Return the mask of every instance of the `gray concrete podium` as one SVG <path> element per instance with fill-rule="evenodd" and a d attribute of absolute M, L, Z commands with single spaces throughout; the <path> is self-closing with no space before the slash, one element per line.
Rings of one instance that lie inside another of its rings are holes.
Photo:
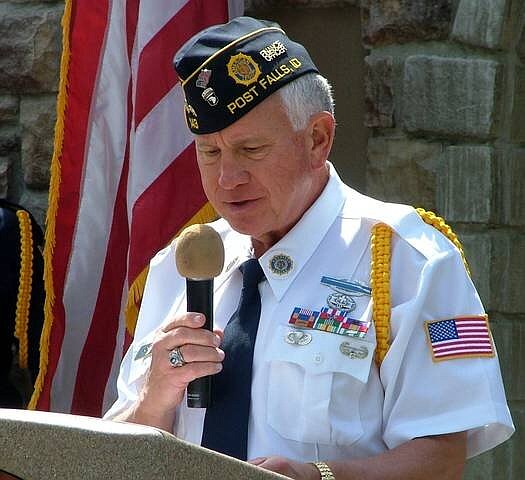
<path fill-rule="evenodd" d="M 273 480 L 286 478 L 237 460 L 185 442 L 162 430 L 145 426 L 109 421 L 96 418 L 54 413 L 9 409 L 0 409 L 0 470 L 25 480 L 50 479 L 198 479 L 240 479 Z"/>

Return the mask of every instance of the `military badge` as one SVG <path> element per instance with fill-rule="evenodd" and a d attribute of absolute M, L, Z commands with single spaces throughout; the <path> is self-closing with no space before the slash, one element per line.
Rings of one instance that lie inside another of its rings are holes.
<path fill-rule="evenodd" d="M 204 89 L 207 87 L 212 74 L 211 70 L 207 69 L 203 69 L 199 74 L 197 79 L 196 82 L 196 86 L 200 88 Z"/>
<path fill-rule="evenodd" d="M 371 288 L 361 282 L 338 279 L 332 277 L 324 276 L 321 279 L 321 283 L 324 285 L 329 286 L 339 291 L 344 291 L 353 294 L 354 296 L 365 295 L 371 296 Z"/>
<path fill-rule="evenodd" d="M 219 100 L 214 91 L 213 88 L 209 87 L 202 92 L 202 98 L 207 101 L 210 106 L 216 106 L 219 102 Z"/>
<path fill-rule="evenodd" d="M 347 310 L 350 312 L 355 310 L 357 305 L 354 297 L 357 297 L 371 294 L 371 289 L 363 283 L 330 277 L 326 276 L 322 276 L 321 280 L 321 284 L 329 287 L 333 292 L 327 296 L 327 304 L 330 308 Z"/>
<path fill-rule="evenodd" d="M 310 343 L 312 339 L 312 334 L 298 330 L 292 330 L 285 335 L 285 339 L 286 343 L 293 345 L 304 346 Z"/>
<path fill-rule="evenodd" d="M 269 267 L 271 272 L 276 275 L 280 276 L 284 276 L 289 274 L 293 269 L 294 264 L 292 259 L 290 256 L 283 253 L 279 253 L 272 256 L 269 261 Z"/>
<path fill-rule="evenodd" d="M 238 256 L 236 257 L 234 257 L 228 264 L 225 270 L 225 272 L 229 272 L 236 264 L 239 258 Z"/>
<path fill-rule="evenodd" d="M 137 352 L 133 360 L 137 360 L 144 359 L 151 355 L 152 351 L 152 343 L 147 343 L 149 344 L 142 345 Z"/>
<path fill-rule="evenodd" d="M 227 65 L 228 74 L 236 83 L 248 86 L 256 82 L 261 73 L 259 66 L 253 59 L 251 56 L 241 53 L 232 56 Z"/>
<path fill-rule="evenodd" d="M 338 309 L 344 309 L 350 311 L 355 310 L 356 306 L 356 302 L 350 295 L 340 292 L 334 292 L 329 294 L 327 298 L 327 303 L 330 307 Z"/>
<path fill-rule="evenodd" d="M 368 348 L 365 346 L 356 347 L 352 346 L 349 342 L 342 342 L 340 345 L 340 351 L 343 355 L 347 356 L 351 359 L 363 359 L 367 357 L 368 353 Z"/>

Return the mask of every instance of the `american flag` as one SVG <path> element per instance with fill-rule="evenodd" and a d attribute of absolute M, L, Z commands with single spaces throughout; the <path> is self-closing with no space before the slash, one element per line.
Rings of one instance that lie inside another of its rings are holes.
<path fill-rule="evenodd" d="M 116 378 L 123 353 L 130 342 L 133 329 L 127 331 L 124 312 L 130 286 L 133 292 L 130 305 L 136 309 L 150 258 L 168 243 L 186 223 L 210 220 L 214 212 L 206 203 L 195 161 L 192 139 L 183 116 L 183 92 L 172 65 L 175 52 L 194 33 L 212 24 L 222 23 L 243 11 L 243 0 L 66 0 L 63 21 L 63 51 L 57 111 L 58 115 L 51 179 L 45 250 L 46 265 L 45 280 L 47 293 L 45 326 L 41 341 L 41 366 L 30 408 L 99 416 L 109 407 L 116 397 Z"/>
<path fill-rule="evenodd" d="M 434 360 L 437 361 L 454 358 L 477 357 L 490 357 L 494 356 L 494 352 L 492 340 L 488 324 L 488 318 L 484 315 L 478 316 L 462 317 L 436 321 L 426 322 L 425 326 L 427 330 L 428 337 L 431 347 Z"/>

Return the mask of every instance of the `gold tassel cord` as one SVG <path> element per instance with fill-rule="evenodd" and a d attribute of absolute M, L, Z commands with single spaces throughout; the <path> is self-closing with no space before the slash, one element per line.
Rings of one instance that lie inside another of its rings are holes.
<path fill-rule="evenodd" d="M 33 242 L 31 220 L 28 213 L 22 209 L 16 212 L 19 224 L 20 236 L 20 263 L 19 286 L 17 298 L 15 324 L 15 336 L 19 342 L 19 368 L 26 369 L 28 365 L 28 327 L 32 285 L 33 267 Z"/>
<path fill-rule="evenodd" d="M 371 247 L 371 283 L 373 307 L 373 316 L 376 332 L 376 338 L 377 344 L 375 356 L 376 365 L 380 366 L 389 348 L 390 334 L 390 316 L 391 312 L 390 293 L 390 274 L 392 229 L 384 224 L 377 224 L 372 228 Z M 424 222 L 434 227 L 449 239 L 459 250 L 467 272 L 470 276 L 470 270 L 467 263 L 463 248 L 457 236 L 452 230 L 450 226 L 445 223 L 444 219 L 431 212 L 420 208 L 415 209 Z"/>
<path fill-rule="evenodd" d="M 391 309 L 390 296 L 390 275 L 391 253 L 391 244 L 392 230 L 388 225 L 382 224 L 377 224 L 372 228 L 371 247 L 371 264 L 370 281 L 373 306 L 373 316 L 376 333 L 376 345 L 375 360 L 378 367 L 380 366 L 389 348 L 390 330 L 390 313 Z"/>
<path fill-rule="evenodd" d="M 444 219 L 438 216 L 434 213 L 430 211 L 427 211 L 422 208 L 417 208 L 416 210 L 424 222 L 434 227 L 444 235 L 456 246 L 460 253 L 467 272 L 470 277 L 471 273 L 464 253 L 463 247 L 457 236 L 449 225 L 445 223 Z"/>
<path fill-rule="evenodd" d="M 57 118 L 55 128 L 54 151 L 51 166 L 51 174 L 49 192 L 49 206 L 47 210 L 44 256 L 44 283 L 46 295 L 44 310 L 44 323 L 40 341 L 40 357 L 39 372 L 35 383 L 32 397 L 28 405 L 28 409 L 35 410 L 43 387 L 48 365 L 50 336 L 53 322 L 53 309 L 55 298 L 53 279 L 52 261 L 55 244 L 55 231 L 59 197 L 59 188 L 61 180 L 61 174 L 60 161 L 62 153 L 64 134 L 65 113 L 67 102 L 67 89 L 70 58 L 70 28 L 73 0 L 66 0 L 62 20 L 62 42 L 63 46 L 61 60 L 59 90 L 57 100 Z"/>

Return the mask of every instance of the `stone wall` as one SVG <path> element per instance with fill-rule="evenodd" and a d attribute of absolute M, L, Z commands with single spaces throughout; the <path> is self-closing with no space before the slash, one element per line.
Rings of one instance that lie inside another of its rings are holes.
<path fill-rule="evenodd" d="M 509 400 L 518 431 L 511 440 L 498 448 L 469 462 L 465 479 L 525 479 L 525 459 L 520 448 L 524 445 L 525 405 L 525 296 L 521 292 L 525 279 L 525 81 L 525 3 L 518 0 L 246 0 L 248 11 L 255 14 L 277 8 L 304 9 L 313 17 L 323 8 L 360 9 L 362 24 L 361 45 L 348 45 L 349 52 L 366 47 L 364 63 L 364 122 L 369 130 L 366 166 L 366 189 L 369 194 L 392 201 L 399 201 L 435 210 L 452 224 L 464 243 L 475 281 L 491 318 Z M 62 1 L 3 0 L 0 4 L 0 195 L 22 203 L 31 209 L 42 224 L 45 213 L 55 114 L 55 99 L 58 80 Z"/>
<path fill-rule="evenodd" d="M 371 129 L 368 148 L 367 192 L 375 196 L 422 206 L 434 210 L 446 218 L 460 235 L 481 297 L 489 313 L 500 357 L 506 389 L 517 431 L 512 440 L 469 463 L 466 478 L 487 479 L 525 478 L 525 462 L 521 451 L 524 444 L 525 410 L 525 383 L 523 375 L 525 364 L 525 297 L 521 292 L 524 281 L 525 247 L 525 5 L 522 0 L 436 0 L 390 1 L 362 0 L 363 41 L 368 48 L 366 87 L 366 123 Z"/>
<path fill-rule="evenodd" d="M 0 196 L 22 203 L 34 213 L 39 222 L 43 224 L 47 202 L 47 190 L 49 182 L 49 168 L 53 145 L 56 95 L 58 84 L 61 42 L 61 32 L 60 21 L 63 9 L 63 2 L 50 1 L 38 2 L 17 0 L 0 2 Z"/>

